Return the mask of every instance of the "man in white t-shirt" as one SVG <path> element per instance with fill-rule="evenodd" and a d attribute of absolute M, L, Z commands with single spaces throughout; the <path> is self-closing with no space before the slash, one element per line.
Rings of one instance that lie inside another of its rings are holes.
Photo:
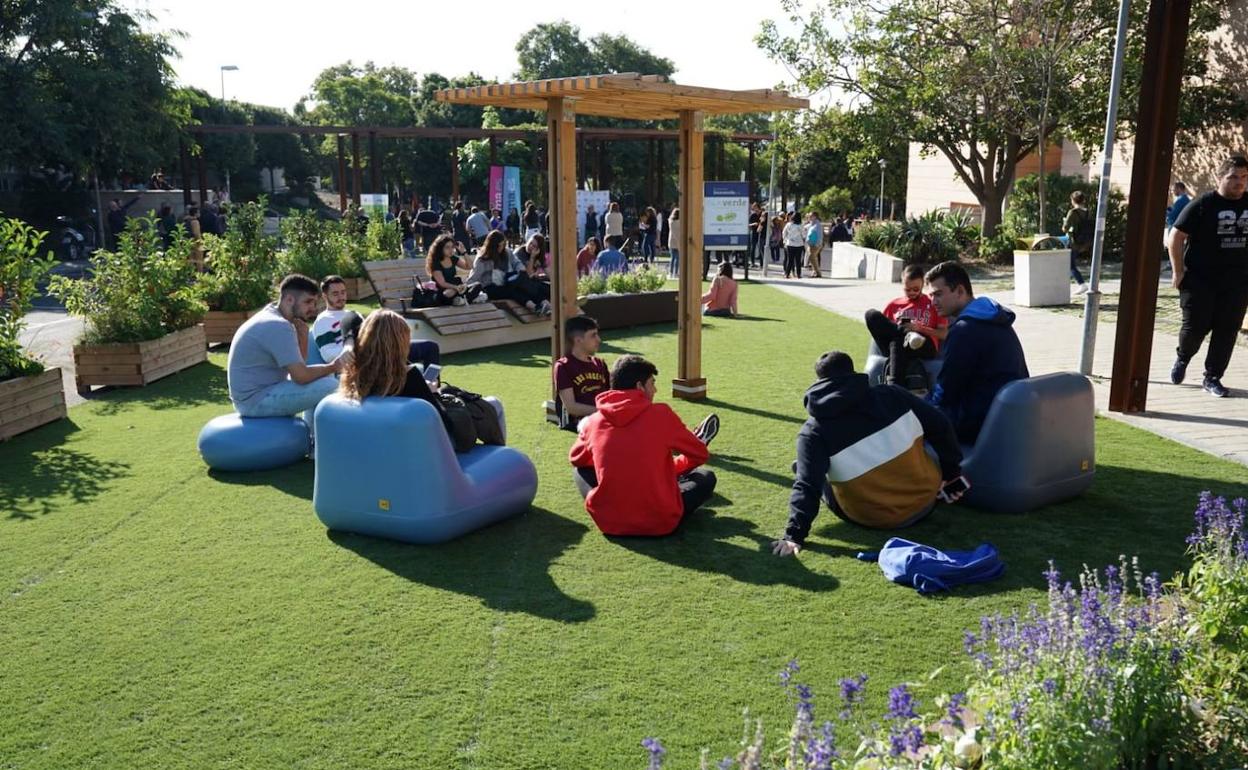
<path fill-rule="evenodd" d="M 358 313 L 346 309 L 347 293 L 344 278 L 331 274 L 322 281 L 321 288 L 326 307 L 316 318 L 312 328 L 312 338 L 324 361 L 333 361 L 343 350 L 347 339 L 352 336 L 363 319 Z M 418 363 L 423 365 L 440 364 L 440 349 L 436 341 L 414 340 L 410 343 L 408 363 Z"/>

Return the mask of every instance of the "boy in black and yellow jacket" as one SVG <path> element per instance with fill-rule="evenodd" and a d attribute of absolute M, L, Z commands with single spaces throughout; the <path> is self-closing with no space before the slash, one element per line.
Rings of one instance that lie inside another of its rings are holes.
<path fill-rule="evenodd" d="M 854 372 L 852 359 L 843 352 L 824 353 L 815 366 L 818 379 L 807 391 L 803 401 L 810 416 L 798 434 L 796 476 L 790 500 L 790 516 L 783 540 L 776 542 L 776 553 L 792 554 L 802 545 L 817 514 L 824 487 L 830 483 L 832 509 L 839 516 L 862 526 L 889 529 L 907 526 L 929 513 L 943 484 L 960 477 L 961 452 L 953 427 L 939 410 L 907 391 L 894 385 L 870 386 L 866 375 Z M 934 461 L 925 449 L 925 441 L 934 448 L 939 461 Z"/>

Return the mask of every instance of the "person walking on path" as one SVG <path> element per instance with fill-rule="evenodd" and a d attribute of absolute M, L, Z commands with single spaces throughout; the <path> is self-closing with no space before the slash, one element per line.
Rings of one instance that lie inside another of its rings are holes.
<path fill-rule="evenodd" d="M 1070 262 L 1070 276 L 1077 284 L 1076 294 L 1081 295 L 1087 292 L 1088 288 L 1078 268 L 1077 261 L 1090 255 L 1094 233 L 1094 226 L 1092 216 L 1085 206 L 1084 192 L 1076 190 L 1070 196 L 1071 208 L 1064 219 L 1063 231 L 1069 238 Z"/>
<path fill-rule="evenodd" d="M 1167 209 L 1165 235 L 1163 241 L 1163 248 L 1168 248 L 1170 236 L 1178 217 L 1191 201 L 1185 183 L 1177 181 L 1172 185 L 1173 202 Z"/>
<path fill-rule="evenodd" d="M 670 256 L 669 263 L 669 277 L 674 278 L 679 278 L 680 260 L 680 253 L 682 233 L 680 215 L 680 210 L 677 206 L 671 210 L 668 221 L 668 237 L 667 243 Z"/>
<path fill-rule="evenodd" d="M 824 238 L 822 223 L 817 214 L 812 211 L 808 216 L 805 232 L 805 238 L 807 249 L 807 258 L 808 266 L 815 278 L 821 278 L 820 261 L 823 248 Z"/>
<path fill-rule="evenodd" d="M 800 214 L 795 211 L 788 214 L 788 222 L 783 229 L 782 236 L 785 249 L 784 275 L 786 279 L 795 276 L 801 278 L 802 257 L 806 247 L 805 231 L 800 223 Z"/>
<path fill-rule="evenodd" d="M 1217 171 L 1218 189 L 1206 193 L 1189 203 L 1177 217 L 1168 244 L 1173 284 L 1179 291 L 1182 317 L 1176 360 L 1170 373 L 1173 384 L 1183 383 L 1188 363 L 1209 335 L 1210 341 L 1204 364 L 1203 388 L 1216 397 L 1226 397 L 1230 393 L 1221 382 L 1232 353 L 1248 307 L 1248 198 L 1244 195 L 1248 180 L 1248 158 L 1237 154 L 1223 161 Z"/>

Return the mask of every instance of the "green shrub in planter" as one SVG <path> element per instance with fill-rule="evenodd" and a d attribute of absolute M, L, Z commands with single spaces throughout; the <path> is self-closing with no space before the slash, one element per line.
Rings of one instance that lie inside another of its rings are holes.
<path fill-rule="evenodd" d="M 901 228 L 899 222 L 889 221 L 872 221 L 863 223 L 856 228 L 854 234 L 854 243 L 862 247 L 892 254 L 901 233 Z"/>
<path fill-rule="evenodd" d="M 600 272 L 591 272 L 590 274 L 582 277 L 578 280 L 577 295 L 582 297 L 586 296 L 603 294 L 607 292 L 607 276 Z"/>
<path fill-rule="evenodd" d="M 231 312 L 252 310 L 263 306 L 272 299 L 274 282 L 280 280 L 276 240 L 264 234 L 262 230 L 266 201 L 263 197 L 257 201 L 233 206 L 226 234 L 220 237 L 210 234 L 204 236 L 208 270 L 197 278 L 201 294 L 210 309 Z"/>
<path fill-rule="evenodd" d="M 42 364 L 28 357 L 19 346 L 18 337 L 24 326 L 24 316 L 30 309 L 37 292 L 37 285 L 56 262 L 50 251 L 44 251 L 40 257 L 42 244 L 47 235 L 18 219 L 0 218 L 0 381 L 42 373 L 44 368 Z"/>
<path fill-rule="evenodd" d="M 892 253 L 907 264 L 933 264 L 957 258 L 959 250 L 944 220 L 950 215 L 945 212 L 931 211 L 916 217 L 910 217 L 900 223 L 896 240 L 893 244 Z"/>
<path fill-rule="evenodd" d="M 281 274 L 299 273 L 318 281 L 331 274 L 342 275 L 345 267 L 355 264 L 355 260 L 348 257 L 349 245 L 342 233 L 342 227 L 339 222 L 322 219 L 313 211 L 297 212 L 282 221 L 282 236 L 287 249 L 278 256 Z"/>
<path fill-rule="evenodd" d="M 131 218 L 126 229 L 119 237 L 116 251 L 99 251 L 94 255 L 91 276 L 79 280 L 55 275 L 50 282 L 50 293 L 64 303 L 69 313 L 85 317 L 87 329 L 82 341 L 87 344 L 130 343 L 158 339 L 169 333 L 194 326 L 202 317 L 207 305 L 200 299 L 201 290 L 195 284 L 195 271 L 190 261 L 193 243 L 180 226 L 173 231 L 171 244 L 165 249 L 154 217 Z"/>
<path fill-rule="evenodd" d="M 364 237 L 365 259 L 374 260 L 396 259 L 402 257 L 402 234 L 397 222 L 387 222 L 374 219 L 370 221 Z"/>
<path fill-rule="evenodd" d="M 1038 175 L 1031 174 L 1018 179 L 1010 196 L 1004 219 L 1006 229 L 1021 236 L 1029 236 L 1035 233 L 1062 235 L 1061 225 L 1070 207 L 1070 194 L 1077 190 L 1084 192 L 1089 212 L 1095 222 L 1096 213 L 1095 206 L 1099 192 L 1100 176 L 1089 179 L 1052 173 L 1046 176 L 1046 222 L 1038 223 Z M 1107 206 L 1104 258 L 1112 261 L 1121 260 L 1125 246 L 1126 226 L 1126 210 L 1125 197 L 1121 191 L 1111 188 Z"/>

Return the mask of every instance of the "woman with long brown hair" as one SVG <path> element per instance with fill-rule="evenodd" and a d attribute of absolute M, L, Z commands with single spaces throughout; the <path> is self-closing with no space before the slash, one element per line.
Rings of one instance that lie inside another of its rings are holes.
<path fill-rule="evenodd" d="M 403 318 L 391 310 L 381 309 L 373 312 L 363 321 L 356 335 L 353 351 L 354 357 L 341 374 L 339 392 L 347 398 L 359 401 L 371 396 L 398 396 L 419 398 L 433 404 L 442 415 L 441 406 L 425 379 L 420 368 L 407 362 L 412 330 Z"/>
<path fill-rule="evenodd" d="M 442 234 L 435 239 L 428 252 L 426 262 L 426 270 L 429 277 L 438 287 L 440 305 L 461 305 L 478 300 L 482 292 L 482 286 L 478 283 L 466 283 L 458 275 L 458 268 L 471 269 L 472 265 L 460 252 L 462 247 L 451 234 Z"/>

